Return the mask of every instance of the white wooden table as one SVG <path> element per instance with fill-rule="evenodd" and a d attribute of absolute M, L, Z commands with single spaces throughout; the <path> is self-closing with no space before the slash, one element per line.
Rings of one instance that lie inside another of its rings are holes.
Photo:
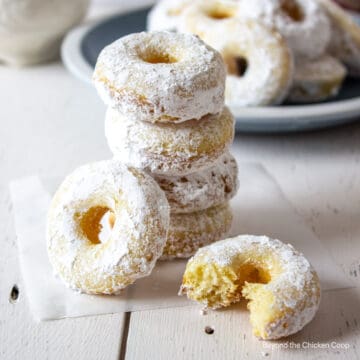
<path fill-rule="evenodd" d="M 358 287 L 344 290 L 337 290 L 324 293 L 320 310 L 313 322 L 300 333 L 284 341 L 270 343 L 259 341 L 252 336 L 247 313 L 242 305 L 202 316 L 197 305 L 183 308 L 89 317 L 38 323 L 33 320 L 28 307 L 18 263 L 15 235 L 8 186 L 9 180 L 32 174 L 49 175 L 68 173 L 80 164 L 110 157 L 103 133 L 104 106 L 93 89 L 70 76 L 60 63 L 19 70 L 0 66 L 0 360 L 21 359 L 186 359 L 304 359 L 360 359 L 360 122 L 332 130 L 304 134 L 281 136 L 259 136 L 237 135 L 233 148 L 238 161 L 260 161 L 277 173 L 280 183 L 286 194 L 329 250 L 343 270 Z M 18 299 L 10 302 L 10 294 L 15 283 L 20 291 Z M 207 334 L 204 330 L 207 325 L 214 329 L 213 334 Z"/>

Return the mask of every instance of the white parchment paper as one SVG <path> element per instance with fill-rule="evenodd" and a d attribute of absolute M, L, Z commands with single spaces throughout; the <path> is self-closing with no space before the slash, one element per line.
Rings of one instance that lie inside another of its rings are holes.
<path fill-rule="evenodd" d="M 128 287 L 120 296 L 94 296 L 77 293 L 67 288 L 59 279 L 55 277 L 47 257 L 45 231 L 47 210 L 53 193 L 62 179 L 41 178 L 33 176 L 14 181 L 9 185 L 13 205 L 20 263 L 26 294 L 34 317 L 39 320 L 46 320 L 100 314 L 185 306 L 193 304 L 184 297 L 177 296 L 186 261 L 158 262 L 151 275 Z M 232 201 L 234 220 L 231 235 L 247 233 L 274 237 L 291 244 L 306 255 L 318 272 L 324 290 L 351 287 L 352 285 L 331 257 L 323 245 L 292 207 L 273 178 L 260 164 L 240 164 L 240 189 L 238 195 Z"/>

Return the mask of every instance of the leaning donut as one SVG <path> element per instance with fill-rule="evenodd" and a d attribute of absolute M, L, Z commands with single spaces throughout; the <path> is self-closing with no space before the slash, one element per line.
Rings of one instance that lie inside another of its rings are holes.
<path fill-rule="evenodd" d="M 332 34 L 330 44 L 328 49 L 330 53 L 342 61 L 348 68 L 351 75 L 360 76 L 360 27 L 353 20 L 342 8 L 332 1 L 326 0 L 318 0 L 330 18 L 332 27 Z"/>
<path fill-rule="evenodd" d="M 151 124 L 147 122 L 134 121 L 121 114 L 116 110 L 109 108 L 106 115 L 105 124 L 105 133 L 110 148 L 116 158 L 127 164 L 144 169 L 156 174 L 164 174 L 170 176 L 182 176 L 209 166 L 223 154 L 229 148 L 234 136 L 234 119 L 229 110 L 225 107 L 220 115 L 208 115 L 199 120 L 188 121 L 180 124 Z"/>
<path fill-rule="evenodd" d="M 321 7 L 316 1 L 312 0 L 240 0 L 239 5 L 241 16 L 250 18 L 262 21 L 265 25 L 276 28 L 287 40 L 289 45 L 296 56 L 304 56 L 310 58 L 316 58 L 324 53 L 330 40 L 330 22 L 327 16 Z"/>
<path fill-rule="evenodd" d="M 233 217 L 231 208 L 228 203 L 197 212 L 185 214 L 171 214 L 169 230 L 166 244 L 164 248 L 163 253 L 159 260 L 169 260 L 177 258 L 188 258 L 194 254 L 200 247 L 210 244 L 226 237 L 231 227 Z"/>
<path fill-rule="evenodd" d="M 321 101 L 328 99 L 337 95 L 345 78 L 347 72 L 345 67 L 335 58 L 329 55 L 325 55 L 315 60 L 310 60 L 302 59 L 297 61 L 293 84 L 289 92 L 288 98 L 291 102 L 298 103 L 305 103 Z"/>
<path fill-rule="evenodd" d="M 140 120 L 150 122 L 165 122 L 176 123 L 194 119 L 199 119 L 208 114 L 217 114 L 222 111 L 224 100 L 225 74 L 225 68 L 220 54 L 193 35 L 168 32 L 143 32 L 126 36 L 104 48 L 98 58 L 93 78 L 97 89 L 105 103 L 117 109 L 132 120 Z"/>
<path fill-rule="evenodd" d="M 221 53 L 227 68 L 228 75 L 226 81 L 226 91 L 225 95 L 227 104 L 231 106 L 260 106 L 265 105 L 278 104 L 282 102 L 286 95 L 292 82 L 293 70 L 293 57 L 284 38 L 277 31 L 272 30 L 253 20 L 232 20 L 224 23 L 214 30 L 209 29 L 206 34 L 206 41 Z"/>
<path fill-rule="evenodd" d="M 217 242 L 201 249 L 189 260 L 184 274 L 181 292 L 186 294 L 191 299 L 199 302 L 211 308 L 217 308 L 227 306 L 238 301 L 242 298 L 249 300 L 250 320 L 255 336 L 264 339 L 275 339 L 290 335 L 299 331 L 313 318 L 318 308 L 320 300 L 320 287 L 319 280 L 315 271 L 305 257 L 290 245 L 262 236 L 243 235 Z"/>
<path fill-rule="evenodd" d="M 237 178 L 238 168 L 235 159 L 228 151 L 219 158 L 213 165 L 191 174 L 178 176 L 154 175 L 153 176 L 166 195 L 171 209 L 171 213 L 176 214 L 192 213 L 223 204 L 231 199 L 236 193 L 238 189 L 238 176 Z"/>
<path fill-rule="evenodd" d="M 115 161 L 104 161 L 80 167 L 66 178 L 56 193 L 52 201 L 48 215 L 47 230 L 47 243 L 49 258 L 55 271 L 68 286 L 79 291 L 92 294 L 115 294 L 139 278 L 149 275 L 164 248 L 169 224 L 169 207 L 164 194 L 153 179 L 145 173 L 137 169 L 124 166 Z M 102 219 L 106 213 L 112 220 L 112 227 L 108 239 L 101 239 Z"/>

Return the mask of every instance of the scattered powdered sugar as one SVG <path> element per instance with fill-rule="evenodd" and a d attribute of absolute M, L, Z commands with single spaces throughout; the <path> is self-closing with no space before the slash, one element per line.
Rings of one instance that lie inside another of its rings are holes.
<path fill-rule="evenodd" d="M 181 122 L 192 119 L 199 119 L 208 114 L 217 114 L 222 110 L 224 101 L 225 78 L 226 74 L 224 65 L 221 55 L 194 35 L 169 32 L 143 32 L 126 36 L 105 47 L 100 54 L 96 66 L 93 78 L 99 94 L 107 105 L 116 108 L 129 119 L 153 122 Z"/>
<path fill-rule="evenodd" d="M 269 283 L 262 285 L 270 290 L 275 297 L 273 306 L 284 311 L 286 316 L 281 318 L 278 322 L 272 322 L 267 329 L 270 338 L 274 339 L 294 333 L 298 331 L 313 318 L 318 308 L 320 300 L 320 286 L 319 281 L 313 268 L 306 258 L 289 244 L 285 244 L 278 240 L 271 239 L 265 236 L 241 235 L 234 238 L 223 240 L 202 248 L 188 262 L 214 263 L 220 266 L 231 266 L 236 260 L 240 256 L 250 251 L 255 251 L 259 254 L 269 254 L 269 259 L 275 259 L 279 264 L 281 269 L 281 273 L 271 279 Z M 186 287 L 180 291 L 186 292 Z"/>
<path fill-rule="evenodd" d="M 208 309 L 205 307 L 200 310 L 200 315 L 205 316 L 208 314 Z"/>
<path fill-rule="evenodd" d="M 86 287 L 86 280 L 89 275 L 92 279 L 92 283 L 98 281 L 97 287 L 101 288 L 101 282 L 113 275 L 121 275 L 124 279 L 123 283 L 114 283 L 112 288 L 105 290 L 109 293 L 113 293 L 140 277 L 148 275 L 154 266 L 157 259 L 161 254 L 166 240 L 166 233 L 169 221 L 169 206 L 164 194 L 152 178 L 140 170 L 129 168 L 114 160 L 109 160 L 82 166 L 76 170 L 66 178 L 55 195 L 48 216 L 48 247 L 49 257 L 56 271 L 69 286 L 89 293 L 96 292 L 96 289 Z M 114 226 L 107 241 L 98 245 L 90 244 L 85 235 L 81 231 L 77 214 L 83 214 L 93 207 L 106 207 L 114 214 L 115 218 Z M 74 268 L 74 264 L 80 261 L 82 265 L 81 270 Z M 138 252 L 133 250 L 134 244 L 138 244 Z M 82 283 L 84 287 L 79 288 L 78 283 Z"/>
<path fill-rule="evenodd" d="M 178 176 L 152 175 L 165 193 L 169 203 L 172 213 L 189 213 L 206 209 L 210 207 L 216 206 L 228 201 L 235 195 L 238 189 L 238 167 L 235 159 L 228 151 L 209 167 L 194 173 L 188 175 Z"/>
<path fill-rule="evenodd" d="M 303 20 L 295 21 L 282 9 L 283 0 L 239 0 L 239 8 L 240 16 L 246 18 L 251 18 L 257 20 L 261 20 L 264 24 L 277 29 L 288 41 L 289 45 L 296 55 L 305 56 L 311 58 L 316 58 L 325 52 L 327 46 L 330 40 L 331 29 L 329 20 L 319 4 L 313 0 L 296 0 L 295 3 L 300 9 L 303 15 Z"/>

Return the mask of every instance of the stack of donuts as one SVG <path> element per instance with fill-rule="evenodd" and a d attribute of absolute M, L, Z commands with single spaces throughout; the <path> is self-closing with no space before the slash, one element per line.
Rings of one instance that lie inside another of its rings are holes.
<path fill-rule="evenodd" d="M 148 15 L 148 30 L 166 29 L 174 31 L 194 33 L 221 53 L 227 66 L 226 97 L 227 104 L 233 107 L 275 105 L 287 101 L 299 103 L 323 101 L 337 95 L 347 74 L 358 77 L 360 73 L 360 29 L 345 11 L 330 0 L 174 0 L 160 0 Z"/>
<path fill-rule="evenodd" d="M 270 238 L 245 235 L 221 241 L 230 229 L 232 218 L 229 202 L 238 189 L 237 163 L 228 150 L 234 135 L 234 118 L 224 104 L 224 94 L 226 71 L 221 55 L 195 35 L 170 32 L 133 33 L 105 47 L 99 56 L 94 73 L 94 80 L 100 96 L 108 106 L 105 122 L 106 136 L 115 158 L 81 166 L 66 177 L 53 197 L 48 214 L 47 229 L 47 244 L 49 259 L 56 274 L 70 287 L 78 291 L 93 294 L 118 294 L 129 285 L 151 273 L 158 259 L 168 259 L 194 257 L 188 261 L 179 293 L 210 308 L 226 307 L 244 298 L 249 301 L 250 318 L 255 336 L 264 339 L 275 339 L 295 333 L 312 320 L 318 308 L 320 299 L 320 286 L 317 274 L 305 257 L 291 246 Z"/>
<path fill-rule="evenodd" d="M 105 122 L 105 131 L 109 146 L 115 158 L 122 163 L 144 170 L 153 177 L 165 193 L 171 209 L 170 224 L 167 240 L 161 259 L 186 258 L 194 254 L 197 249 L 224 237 L 231 227 L 232 215 L 228 202 L 236 193 L 238 186 L 236 162 L 228 149 L 233 140 L 234 132 L 234 119 L 230 112 L 224 105 L 224 94 L 226 71 L 221 55 L 193 34 L 179 34 L 164 31 L 160 32 L 132 34 L 122 38 L 103 49 L 98 59 L 94 74 L 94 82 L 101 97 L 108 107 Z"/>

